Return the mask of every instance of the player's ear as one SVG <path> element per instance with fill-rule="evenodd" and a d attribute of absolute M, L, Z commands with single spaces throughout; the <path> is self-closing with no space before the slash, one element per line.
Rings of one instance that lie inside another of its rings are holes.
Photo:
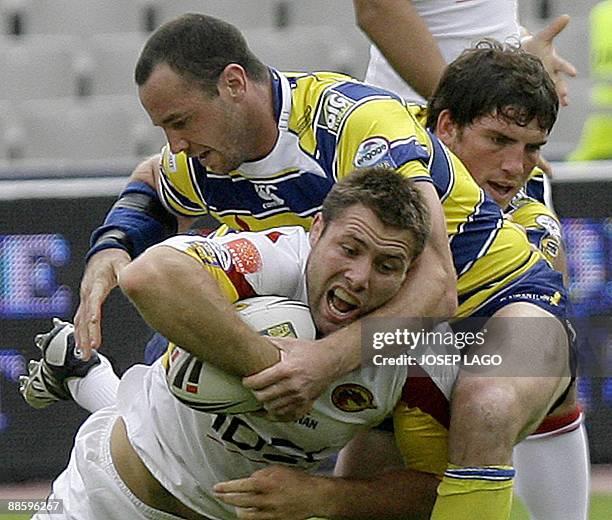
<path fill-rule="evenodd" d="M 325 224 L 321 211 L 315 215 L 312 223 L 309 234 L 309 240 L 311 247 L 314 247 L 319 240 L 322 235 L 325 228 Z"/>
<path fill-rule="evenodd" d="M 445 109 L 440 112 L 436 123 L 435 134 L 448 146 L 452 146 L 452 144 L 456 138 L 458 132 L 458 128 L 452 117 L 451 110 Z"/>
<path fill-rule="evenodd" d="M 234 63 L 229 63 L 224 69 L 219 76 L 218 85 L 219 92 L 234 100 L 241 101 L 246 92 L 247 80 L 246 72 L 241 65 Z"/>

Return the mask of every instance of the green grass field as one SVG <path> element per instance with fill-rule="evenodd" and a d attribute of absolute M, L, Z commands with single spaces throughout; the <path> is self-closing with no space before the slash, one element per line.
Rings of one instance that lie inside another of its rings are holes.
<path fill-rule="evenodd" d="M 612 493 L 609 494 L 599 493 L 597 494 L 593 494 L 591 498 L 591 510 L 589 520 L 610 520 L 612 517 Z M 523 506 L 519 503 L 515 503 L 510 520 L 530 520 Z M 27 520 L 32 517 L 29 515 L 2 515 L 1 520 Z"/>
<path fill-rule="evenodd" d="M 612 518 L 612 493 L 594 493 L 591 497 L 590 511 L 589 520 L 608 520 Z M 519 503 L 515 503 L 510 520 L 529 520 L 529 518 L 524 507 Z"/>

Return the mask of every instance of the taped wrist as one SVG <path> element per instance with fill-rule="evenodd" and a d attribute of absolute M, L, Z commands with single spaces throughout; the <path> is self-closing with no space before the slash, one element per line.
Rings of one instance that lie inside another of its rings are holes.
<path fill-rule="evenodd" d="M 147 248 L 161 241 L 177 231 L 177 219 L 167 211 L 161 202 L 155 189 L 143 182 L 135 181 L 129 183 L 109 212 L 103 224 L 92 233 L 90 243 L 90 249 L 86 256 L 86 262 L 96 253 L 105 249 L 116 248 L 125 250 L 133 259 Z"/>

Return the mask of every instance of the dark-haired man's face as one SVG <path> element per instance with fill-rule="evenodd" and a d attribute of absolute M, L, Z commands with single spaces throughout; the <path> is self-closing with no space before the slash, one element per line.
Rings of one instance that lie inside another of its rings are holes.
<path fill-rule="evenodd" d="M 410 232 L 385 225 L 370 209 L 360 204 L 355 204 L 347 208 L 330 223 L 326 224 L 319 213 L 314 220 L 309 237 L 312 248 L 306 270 L 308 301 L 317 329 L 324 335 L 334 332 L 384 304 L 398 293 L 414 257 L 414 240 Z"/>
<path fill-rule="evenodd" d="M 195 157 L 209 170 L 216 173 L 228 173 L 246 161 L 256 158 L 257 152 L 252 149 L 253 137 L 248 130 L 248 124 L 239 104 L 229 102 L 221 95 L 211 96 L 202 90 L 198 84 L 185 80 L 164 63 L 156 66 L 146 83 L 139 88 L 139 96 L 154 125 L 161 127 L 164 132 L 173 153 L 185 152 L 188 156 Z"/>
<path fill-rule="evenodd" d="M 467 126 L 460 129 L 450 118 L 447 110 L 439 116 L 436 133 L 451 150 L 463 163 L 479 186 L 504 209 L 528 179 L 531 172 L 539 160 L 541 147 L 546 143 L 548 132 L 540 128 L 536 118 L 524 127 L 496 115 L 491 115 L 480 117 Z"/>

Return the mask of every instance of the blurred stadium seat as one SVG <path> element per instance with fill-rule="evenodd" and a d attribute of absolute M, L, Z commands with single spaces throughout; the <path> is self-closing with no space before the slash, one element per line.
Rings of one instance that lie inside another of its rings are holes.
<path fill-rule="evenodd" d="M 134 158 L 158 151 L 163 141 L 160 133 L 152 127 L 145 112 L 139 104 L 136 96 L 91 96 L 93 97 L 31 100 L 21 103 L 16 110 L 22 137 L 20 159 L 27 160 L 37 159 L 64 160 L 68 159 L 81 161 L 126 158 Z"/>
<path fill-rule="evenodd" d="M 279 25 L 280 8 L 283 0 L 177 0 L 170 1 L 163 0 L 154 0 L 157 21 L 159 26 L 181 14 L 190 12 L 207 14 L 222 19 L 235 25 L 242 30 L 249 28 L 273 28 Z M 329 0 L 334 2 L 337 0 Z"/>
<path fill-rule="evenodd" d="M 18 151 L 17 147 L 22 140 L 21 130 L 18 124 L 16 114 L 14 110 L 13 103 L 6 101 L 0 101 L 0 160 L 5 162 L 11 160 Z"/>
<path fill-rule="evenodd" d="M 243 31 L 250 47 L 257 56 L 265 63 L 283 71 L 302 71 L 325 70 L 342 72 L 362 79 L 367 64 L 369 44 L 356 28 L 352 31 L 344 31 L 339 35 L 337 29 L 331 26 L 290 26 L 282 29 L 272 30 L 259 29 Z"/>
<path fill-rule="evenodd" d="M 7 100 L 9 108 L 23 100 L 82 96 L 129 96 L 132 108 L 119 118 L 125 122 L 120 134 L 132 133 L 116 148 L 115 133 L 107 133 L 108 125 L 96 134 L 100 136 L 99 148 L 132 155 L 134 146 L 143 153 L 155 151 L 162 138 L 153 128 L 138 103 L 133 77 L 133 70 L 139 52 L 150 30 L 184 12 L 202 12 L 228 20 L 244 32 L 251 47 L 267 63 L 285 71 L 334 70 L 362 79 L 368 60 L 368 40 L 356 26 L 352 0 L 131 0 L 124 2 L 104 0 L 0 0 L 0 65 L 4 74 L 0 86 L 0 102 Z M 587 111 L 590 82 L 587 67 L 588 47 L 585 35 L 588 30 L 585 7 L 569 0 L 549 0 L 548 14 L 553 17 L 565 11 L 572 15 L 572 22 L 556 42 L 560 53 L 576 63 L 581 78 L 569 81 L 571 106 L 560 111 L 559 121 L 544 152 L 550 159 L 563 159 L 575 146 Z M 14 145 L 24 140 L 23 131 L 13 124 L 7 125 L 0 120 L 1 144 L 0 157 L 19 157 L 19 148 Z M 541 2 L 520 1 L 519 5 L 521 21 L 533 31 L 546 25 L 551 19 L 542 19 Z M 102 102 L 83 98 L 82 102 L 65 100 L 66 105 L 95 106 Z M 30 157 L 34 151 L 28 137 L 25 154 Z M 41 112 L 55 103 L 35 103 Z M 58 123 L 52 131 L 54 137 L 65 129 Z M 93 115 L 90 120 L 91 132 L 98 123 Z M 38 157 L 42 157 L 42 144 L 48 138 L 42 137 Z M 56 149 L 51 148 L 49 158 L 56 158 Z M 596 0 L 584 0 L 590 7 Z M 93 149 L 84 155 L 96 155 Z M 124 120 L 130 113 L 133 120 Z"/>
<path fill-rule="evenodd" d="M 115 95 L 130 94 L 136 97 L 137 89 L 133 78 L 135 65 L 141 50 L 146 40 L 146 34 L 138 33 L 112 33 L 96 34 L 87 39 L 85 46 L 91 61 L 85 66 L 90 70 L 83 71 L 84 75 L 89 77 L 91 81 L 91 94 L 98 95 Z"/>
<path fill-rule="evenodd" d="M 286 4 L 287 18 L 287 24 L 300 26 L 305 25 L 310 26 L 325 25 L 344 28 L 356 26 L 354 9 L 352 0 L 279 0 Z M 334 37 L 338 36 L 340 31 L 336 30 Z"/>
<path fill-rule="evenodd" d="M 0 99 L 17 100 L 36 98 L 74 95 L 76 90 L 75 75 L 75 48 L 78 48 L 78 39 L 60 36 L 48 37 L 33 36 L 16 39 L 3 38 L 2 49 L 0 53 L 0 69 L 2 73 L 2 81 L 0 81 Z"/>
<path fill-rule="evenodd" d="M 147 30 L 147 13 L 146 8 L 149 3 L 145 0 L 132 0 L 120 2 L 101 0 L 10 0 L 7 7 L 3 10 L 10 21 L 11 14 L 17 13 L 22 17 L 21 24 L 21 31 L 25 34 L 57 34 L 88 35 L 96 33 L 115 32 L 133 32 Z"/>

